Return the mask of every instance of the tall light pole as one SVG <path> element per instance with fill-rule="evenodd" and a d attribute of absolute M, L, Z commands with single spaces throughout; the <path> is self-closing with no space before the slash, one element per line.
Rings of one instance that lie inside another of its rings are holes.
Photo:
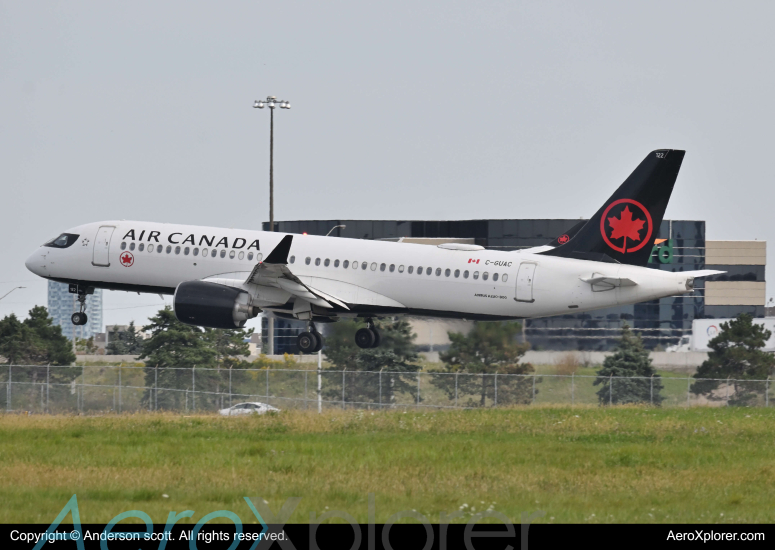
<path fill-rule="evenodd" d="M 273 119 L 274 109 L 279 106 L 282 109 L 291 109 L 290 102 L 285 100 L 278 101 L 275 96 L 267 96 L 266 101 L 260 100 L 255 100 L 253 106 L 255 108 L 262 109 L 267 106 L 270 111 L 270 159 L 269 182 L 269 211 L 270 231 L 275 231 L 274 220 L 274 212 L 273 201 L 274 197 L 273 180 Z M 268 318 L 268 337 L 269 355 L 274 355 L 274 318 Z"/>
<path fill-rule="evenodd" d="M 278 101 L 275 96 L 268 96 L 266 101 L 258 100 L 255 101 L 253 107 L 260 109 L 268 107 L 270 111 L 270 169 L 269 173 L 270 179 L 270 198 L 269 202 L 270 210 L 270 231 L 275 231 L 274 221 L 273 194 L 273 118 L 274 110 L 277 106 L 282 109 L 291 109 L 290 102 L 283 100 Z"/>
<path fill-rule="evenodd" d="M 23 289 L 27 287 L 19 286 L 13 288 L 5 294 L 4 295 L 0 297 L 0 301 L 1 300 L 17 289 Z"/>

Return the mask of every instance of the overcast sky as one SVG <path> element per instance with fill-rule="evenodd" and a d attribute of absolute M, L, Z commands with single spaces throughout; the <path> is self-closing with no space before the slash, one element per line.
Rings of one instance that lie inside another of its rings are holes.
<path fill-rule="evenodd" d="M 688 151 L 665 218 L 706 220 L 709 239 L 775 239 L 772 220 L 775 74 L 775 2 L 463 2 L 459 1 L 323 2 L 0 2 L 0 174 L 2 189 L 0 295 L 16 285 L 26 285 L 0 302 L 0 313 L 24 316 L 33 305 L 46 303 L 46 283 L 25 270 L 24 261 L 40 243 L 79 223 L 118 218 L 257 229 L 268 217 L 268 112 L 251 109 L 253 100 L 271 94 L 292 101 L 292 110 L 278 110 L 275 125 L 276 219 L 404 219 L 573 218 L 590 216 L 651 149 L 680 148 Z M 105 291 L 105 323 L 144 322 L 163 301 L 158 297 Z"/>

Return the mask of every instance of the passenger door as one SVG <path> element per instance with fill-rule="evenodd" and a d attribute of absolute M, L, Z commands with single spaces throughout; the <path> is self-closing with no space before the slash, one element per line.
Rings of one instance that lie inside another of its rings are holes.
<path fill-rule="evenodd" d="M 98 231 L 94 244 L 92 265 L 96 266 L 110 267 L 109 252 L 110 243 L 115 227 L 113 226 L 101 226 Z"/>
<path fill-rule="evenodd" d="M 524 302 L 531 303 L 535 301 L 533 297 L 533 282 L 536 265 L 535 263 L 524 262 L 520 264 L 517 276 L 516 289 L 516 295 L 515 300 L 519 302 Z"/>

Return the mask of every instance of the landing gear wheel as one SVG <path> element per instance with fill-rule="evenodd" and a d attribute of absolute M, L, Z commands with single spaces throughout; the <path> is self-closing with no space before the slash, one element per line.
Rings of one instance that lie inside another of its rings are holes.
<path fill-rule="evenodd" d="M 373 332 L 375 339 L 374 337 L 374 342 L 372 346 L 370 347 L 375 348 L 379 347 L 381 341 L 381 337 L 379 332 L 374 328 L 373 327 L 369 329 Z"/>
<path fill-rule="evenodd" d="M 87 322 L 87 316 L 85 312 L 86 306 L 86 293 L 79 291 L 77 299 L 79 303 L 79 312 L 73 313 L 71 317 L 71 320 L 74 325 L 85 325 Z"/>
<path fill-rule="evenodd" d="M 322 350 L 323 344 L 323 338 L 321 334 L 316 331 L 311 332 L 315 337 L 317 341 L 317 344 L 313 350 L 315 353 Z"/>
<path fill-rule="evenodd" d="M 373 348 L 376 339 L 375 332 L 368 328 L 361 328 L 356 332 L 355 339 L 356 344 L 363 349 Z"/>
<path fill-rule="evenodd" d="M 320 342 L 314 333 L 304 331 L 297 336 L 297 345 L 299 350 L 303 353 L 313 353 Z"/>
<path fill-rule="evenodd" d="M 84 313 L 80 312 L 76 312 L 72 314 L 71 319 L 72 323 L 77 326 L 84 325 L 87 323 L 87 315 Z"/>

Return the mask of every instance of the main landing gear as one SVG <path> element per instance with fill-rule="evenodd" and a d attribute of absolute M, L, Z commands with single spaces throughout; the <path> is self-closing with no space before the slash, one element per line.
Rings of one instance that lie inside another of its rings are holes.
<path fill-rule="evenodd" d="M 84 311 L 86 307 L 86 294 L 79 293 L 77 298 L 80 305 L 80 312 L 76 312 L 71 315 L 71 320 L 74 325 L 83 325 L 87 324 L 88 319 L 86 314 Z"/>
<path fill-rule="evenodd" d="M 323 337 L 317 330 L 314 323 L 310 322 L 308 330 L 299 334 L 297 338 L 297 346 L 300 352 L 306 354 L 315 353 L 321 350 L 323 345 Z M 375 348 L 379 346 L 381 341 L 380 333 L 376 329 L 371 319 L 368 319 L 366 328 L 361 328 L 356 332 L 355 339 L 356 344 L 362 349 Z"/>
<path fill-rule="evenodd" d="M 367 319 L 367 328 L 361 328 L 356 332 L 355 339 L 356 344 L 362 349 L 375 348 L 379 346 L 381 339 L 379 332 L 375 328 L 372 319 Z"/>
<path fill-rule="evenodd" d="M 300 333 L 297 338 L 297 344 L 299 351 L 306 354 L 321 351 L 323 344 L 323 337 L 317 330 L 314 323 L 310 322 L 308 331 Z"/>

